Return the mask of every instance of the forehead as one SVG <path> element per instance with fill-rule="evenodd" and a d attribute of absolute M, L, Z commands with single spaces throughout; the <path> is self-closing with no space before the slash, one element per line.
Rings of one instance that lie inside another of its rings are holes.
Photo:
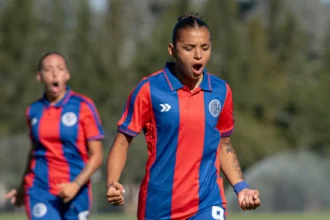
<path fill-rule="evenodd" d="M 54 63 L 61 64 L 65 64 L 65 61 L 63 57 L 57 54 L 52 54 L 50 55 L 49 55 L 43 59 L 43 64 L 45 65 Z"/>
<path fill-rule="evenodd" d="M 189 27 L 179 30 L 179 35 L 178 42 L 180 42 L 186 44 L 192 44 L 203 43 L 207 43 L 211 41 L 211 37 L 210 32 L 207 27 Z"/>

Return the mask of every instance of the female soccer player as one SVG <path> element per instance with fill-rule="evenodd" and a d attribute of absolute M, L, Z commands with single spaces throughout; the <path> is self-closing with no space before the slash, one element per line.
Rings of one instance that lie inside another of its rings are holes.
<path fill-rule="evenodd" d="M 27 213 L 29 219 L 48 220 L 80 220 L 87 219 L 91 205 L 91 188 L 89 179 L 102 163 L 102 147 L 103 131 L 97 110 L 92 100 L 87 97 L 74 92 L 66 85 L 70 77 L 65 57 L 57 52 L 50 52 L 41 57 L 38 66 L 37 79 L 44 84 L 45 92 L 42 98 L 34 102 L 27 108 L 26 113 L 27 122 L 29 127 L 32 146 L 29 155 L 27 166 L 20 186 L 16 189 L 10 191 L 6 196 L 14 205 L 19 206 L 25 204 Z"/>
<path fill-rule="evenodd" d="M 232 93 L 230 88 L 225 81 L 207 72 L 205 68 L 211 56 L 211 35 L 207 24 L 196 14 L 187 14 L 179 18 L 173 30 L 172 41 L 168 46 L 168 52 L 175 59 L 175 63 L 168 62 L 163 69 L 143 79 L 136 87 L 130 95 L 118 124 L 118 132 L 108 157 L 107 197 L 109 202 L 114 205 L 124 205 L 123 187 L 119 182 L 122 170 L 126 161 L 127 150 L 133 138 L 143 129 L 148 148 L 149 157 L 146 166 L 146 173 L 140 189 L 138 211 L 138 219 L 142 220 L 175 219 L 179 220 L 188 219 L 208 220 L 213 219 L 222 220 L 226 218 L 226 202 L 223 186 L 223 182 L 220 176 L 220 168 L 231 183 L 238 196 L 239 205 L 244 210 L 256 209 L 260 204 L 259 192 L 250 188 L 245 181 L 235 152 L 231 145 L 230 138 L 234 128 Z"/>

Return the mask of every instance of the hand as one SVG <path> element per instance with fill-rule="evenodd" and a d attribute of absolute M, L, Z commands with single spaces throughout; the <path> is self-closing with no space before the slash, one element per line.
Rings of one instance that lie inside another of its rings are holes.
<path fill-rule="evenodd" d="M 250 210 L 254 210 L 258 207 L 259 207 L 261 202 L 259 196 L 259 191 L 247 188 L 238 193 L 238 197 L 239 205 L 243 211 Z"/>
<path fill-rule="evenodd" d="M 19 207 L 25 203 L 24 198 L 24 189 L 14 189 L 10 190 L 5 196 L 5 199 L 9 199 L 12 205 L 16 205 L 15 206 Z"/>
<path fill-rule="evenodd" d="M 125 193 L 125 191 L 123 187 L 120 183 L 116 182 L 114 182 L 108 187 L 107 194 L 107 199 L 111 204 L 115 206 L 119 206 L 124 204 L 124 200 L 123 193 Z"/>
<path fill-rule="evenodd" d="M 58 195 L 61 199 L 62 198 L 65 203 L 66 203 L 72 200 L 76 195 L 80 189 L 80 186 L 75 182 L 70 182 L 66 183 L 63 183 L 58 185 L 59 190 Z"/>

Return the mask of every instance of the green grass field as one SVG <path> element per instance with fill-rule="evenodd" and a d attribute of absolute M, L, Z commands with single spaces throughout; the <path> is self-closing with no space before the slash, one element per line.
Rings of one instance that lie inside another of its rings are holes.
<path fill-rule="evenodd" d="M 330 218 L 330 213 L 324 213 L 296 214 L 253 214 L 248 213 L 244 214 L 230 214 L 228 218 L 228 220 L 329 220 Z M 111 214 L 107 215 L 95 215 L 95 214 L 89 219 L 94 220 L 133 220 L 137 219 L 133 216 L 129 217 L 130 216 L 118 215 Z M 26 219 L 25 215 L 1 214 L 0 215 L 0 220 L 22 220 Z"/>

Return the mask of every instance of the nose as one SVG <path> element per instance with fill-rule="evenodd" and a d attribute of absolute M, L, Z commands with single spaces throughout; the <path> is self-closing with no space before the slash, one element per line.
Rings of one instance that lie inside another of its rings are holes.
<path fill-rule="evenodd" d="M 202 58 L 202 52 L 200 48 L 196 48 L 194 55 L 194 59 L 199 60 L 203 59 Z"/>
<path fill-rule="evenodd" d="M 55 69 L 54 68 L 51 72 L 51 73 L 53 77 L 57 77 L 58 73 L 59 72 Z"/>

